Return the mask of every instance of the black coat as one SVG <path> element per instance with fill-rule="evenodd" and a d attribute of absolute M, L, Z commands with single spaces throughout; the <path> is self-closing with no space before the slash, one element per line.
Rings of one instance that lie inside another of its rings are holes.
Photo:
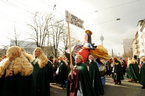
<path fill-rule="evenodd" d="M 22 76 L 18 74 L 16 75 L 11 76 L 7 77 L 4 77 L 4 75 L 1 79 L 0 77 L 0 96 L 31 96 L 31 85 L 32 75 L 28 76 Z"/>
<path fill-rule="evenodd" d="M 32 82 L 33 86 L 32 87 L 33 92 L 32 90 L 32 96 L 50 96 L 50 87 L 49 83 L 52 81 L 53 73 L 53 69 L 52 65 L 50 61 L 49 60 L 45 67 L 41 68 L 39 66 L 37 61 L 35 64 L 32 62 L 34 69 L 33 68 L 32 78 L 33 76 Z"/>
<path fill-rule="evenodd" d="M 93 61 L 89 64 L 89 72 L 92 84 L 93 87 L 96 94 L 96 96 L 103 95 L 104 93 L 104 88 L 102 83 L 101 78 L 97 64 Z"/>

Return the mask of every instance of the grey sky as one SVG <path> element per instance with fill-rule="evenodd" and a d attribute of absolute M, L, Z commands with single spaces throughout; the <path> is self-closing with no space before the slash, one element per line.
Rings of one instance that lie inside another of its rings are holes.
<path fill-rule="evenodd" d="M 0 42 L 1 44 L 6 43 L 8 34 L 13 32 L 14 24 L 19 32 L 26 33 L 30 31 L 30 29 L 28 29 L 27 24 L 28 24 L 32 23 L 33 13 L 37 12 L 49 13 L 51 8 L 51 11 L 53 7 L 56 3 L 56 8 L 55 13 L 64 19 L 65 17 L 65 10 L 67 10 L 71 13 L 85 21 L 84 22 L 84 24 L 86 29 L 90 29 L 93 33 L 92 37 L 92 41 L 97 44 L 101 44 L 100 39 L 102 33 L 105 39 L 104 41 L 104 45 L 110 52 L 112 48 L 113 48 L 116 54 L 121 53 L 123 53 L 122 44 L 123 39 L 129 38 L 133 38 L 135 33 L 137 30 L 137 22 L 142 19 L 145 19 L 145 11 L 144 13 L 145 5 L 145 0 L 1 0 L 0 3 L 0 12 L 2 13 L 0 16 L 0 27 L 1 25 L 0 31 L 1 29 L 0 35 L 3 35 L 2 39 Z M 84 37 L 82 33 L 85 30 L 82 30 L 76 27 L 72 26 L 70 28 L 76 32 L 71 34 L 76 35 L 78 35 L 76 37 L 83 40 Z M 122 20 L 117 21 L 116 18 L 120 18 Z"/>
<path fill-rule="evenodd" d="M 110 51 L 112 47 L 116 52 L 117 54 L 121 52 L 122 54 L 123 50 L 122 47 L 122 43 L 123 39 L 129 38 L 133 38 L 135 33 L 137 30 L 137 24 L 139 20 L 144 19 L 145 19 L 145 11 L 144 13 L 145 5 L 145 0 L 87 0 L 87 2 L 93 6 L 97 12 L 95 12 L 92 21 L 92 25 L 95 26 L 93 29 L 98 35 L 103 34 L 104 38 L 105 36 L 104 44 Z M 97 41 L 99 41 L 99 38 L 95 38 L 94 41 L 95 43 L 95 39 Z M 118 18 L 122 19 L 119 21 L 115 20 Z M 96 23 L 96 27 L 95 25 Z M 94 22 L 95 21 L 97 22 Z"/>

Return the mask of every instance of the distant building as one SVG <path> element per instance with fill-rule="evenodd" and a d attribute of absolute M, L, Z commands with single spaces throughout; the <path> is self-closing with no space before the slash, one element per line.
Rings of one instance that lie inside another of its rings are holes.
<path fill-rule="evenodd" d="M 18 40 L 17 43 L 17 45 L 15 41 L 16 40 L 11 40 L 10 42 L 10 46 L 16 46 L 16 45 L 21 47 L 25 49 L 28 53 L 32 54 L 32 53 L 36 47 L 37 47 L 35 42 L 27 41 Z"/>
<path fill-rule="evenodd" d="M 145 19 L 143 20 L 138 21 L 137 27 L 137 31 L 135 35 L 134 39 L 132 43 L 133 55 L 138 55 L 139 57 L 144 56 L 145 56 Z"/>
<path fill-rule="evenodd" d="M 124 55 L 126 57 L 132 57 L 133 53 L 132 52 L 132 43 L 133 39 L 124 39 L 123 42 Z"/>
<path fill-rule="evenodd" d="M 15 40 L 11 40 L 10 42 L 10 46 L 16 46 L 16 45 L 21 47 L 25 49 L 26 51 L 27 52 L 31 54 L 33 54 L 34 49 L 37 47 L 35 42 L 27 41 L 18 40 L 16 44 Z M 55 56 L 53 55 L 54 53 L 54 48 L 51 46 L 43 46 L 43 50 L 45 54 L 45 55 L 49 57 L 50 56 Z M 58 53 L 59 55 L 59 52 Z"/>
<path fill-rule="evenodd" d="M 140 51 L 139 48 L 140 50 L 139 41 L 138 32 L 136 32 L 135 37 L 133 40 L 132 45 L 133 56 L 134 55 L 140 56 L 138 55 L 140 55 Z"/>

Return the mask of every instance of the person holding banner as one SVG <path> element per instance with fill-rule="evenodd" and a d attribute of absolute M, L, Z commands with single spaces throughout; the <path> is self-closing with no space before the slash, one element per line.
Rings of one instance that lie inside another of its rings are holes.
<path fill-rule="evenodd" d="M 94 91 L 94 89 L 93 89 L 91 80 L 89 74 L 86 64 L 83 63 L 83 59 L 81 55 L 76 55 L 75 58 L 75 63 L 76 65 L 74 67 L 72 72 L 70 72 L 69 77 L 70 87 L 68 92 L 69 96 L 97 96 Z"/>

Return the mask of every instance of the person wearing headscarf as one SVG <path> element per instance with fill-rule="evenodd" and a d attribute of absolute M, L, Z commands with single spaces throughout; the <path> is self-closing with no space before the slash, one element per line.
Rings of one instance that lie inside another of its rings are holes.
<path fill-rule="evenodd" d="M 89 65 L 88 63 L 89 69 L 88 67 L 90 76 L 92 84 L 92 85 L 95 91 L 96 95 L 97 96 L 103 95 L 104 93 L 104 88 L 102 83 L 100 74 L 99 69 L 95 61 L 94 62 L 94 57 L 91 55 L 90 54 L 88 58 L 89 60 Z"/>
<path fill-rule="evenodd" d="M 86 64 L 83 63 L 83 59 L 81 55 L 76 55 L 75 58 L 75 64 L 76 64 L 71 72 L 70 71 L 69 77 L 70 87 L 68 93 L 69 91 L 68 96 L 96 96 L 96 95 L 92 86 L 91 80 L 89 74 Z"/>
<path fill-rule="evenodd" d="M 43 51 L 42 48 L 38 47 L 36 48 L 35 49 L 33 53 L 34 59 L 32 62 L 33 67 L 34 65 L 34 70 L 32 74 L 33 80 L 33 85 L 32 89 L 33 91 L 32 96 L 50 96 L 50 85 L 49 85 L 53 77 L 53 68 L 51 63 L 46 56 Z"/>
<path fill-rule="evenodd" d="M 142 65 L 140 71 L 140 78 L 139 82 L 142 86 L 142 89 L 145 89 L 145 57 L 142 57 L 141 59 Z"/>
<path fill-rule="evenodd" d="M 17 96 L 31 96 L 31 85 L 32 77 L 33 67 L 32 65 L 28 60 L 23 54 L 21 48 L 17 46 L 11 46 L 13 47 L 9 47 L 6 53 L 6 58 L 1 61 L 0 64 L 0 96 L 12 96 L 10 95 Z"/>

